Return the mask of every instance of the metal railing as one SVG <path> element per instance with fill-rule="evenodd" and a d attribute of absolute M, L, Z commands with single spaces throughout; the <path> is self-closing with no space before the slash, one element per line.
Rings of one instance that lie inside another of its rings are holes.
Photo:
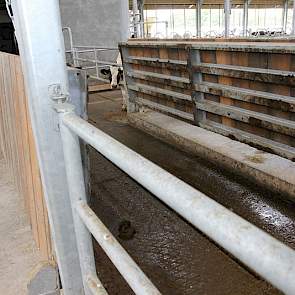
<path fill-rule="evenodd" d="M 96 239 L 135 293 L 142 295 L 154 295 L 160 293 L 97 217 L 87 204 L 79 141 L 81 139 L 90 145 L 197 228 L 222 247 L 286 294 L 295 294 L 295 251 L 195 189 L 99 130 L 75 114 L 72 106 L 66 102 L 69 98 L 67 77 L 60 25 L 59 1 L 13 0 L 14 23 L 20 47 L 29 100 L 31 119 L 34 131 L 40 166 L 53 239 L 65 295 L 83 294 L 83 288 L 85 294 L 107 295 L 107 293 L 96 275 L 91 235 Z M 52 112 L 49 101 L 55 101 L 54 107 L 57 113 Z M 47 36 L 40 41 L 40 36 Z"/>
<path fill-rule="evenodd" d="M 149 280 L 94 213 L 87 204 L 86 199 L 81 160 L 79 142 L 79 137 L 91 146 L 175 211 L 222 247 L 275 286 L 287 294 L 295 294 L 295 251 L 255 226 L 213 200 L 130 149 L 85 121 L 75 114 L 71 105 L 65 103 L 57 105 L 56 109 L 59 113 L 61 134 L 64 152 L 67 175 L 79 248 L 82 270 L 85 284 L 89 288 L 93 281 L 99 282 L 96 276 L 90 235 L 88 231 L 92 234 L 136 294 L 161 294 Z M 91 294 L 107 294 L 101 286 L 99 291 Z"/>
<path fill-rule="evenodd" d="M 103 47 L 83 45 L 74 45 L 73 40 L 72 32 L 70 27 L 64 27 L 63 30 L 64 34 L 66 32 L 68 33 L 69 41 L 70 48 L 66 49 L 66 54 L 71 54 L 72 65 L 75 67 L 80 68 L 87 71 L 88 75 L 90 78 L 109 83 L 110 81 L 105 79 L 100 76 L 99 71 L 102 68 L 107 68 L 111 66 L 116 66 L 117 63 L 99 59 L 99 53 L 110 51 L 111 52 L 116 51 L 119 55 L 119 49 L 114 47 Z"/>

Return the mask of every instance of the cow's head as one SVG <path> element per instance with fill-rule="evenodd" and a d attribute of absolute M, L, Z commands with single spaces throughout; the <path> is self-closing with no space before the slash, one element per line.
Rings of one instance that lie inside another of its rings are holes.
<path fill-rule="evenodd" d="M 103 69 L 101 70 L 101 74 L 105 76 L 110 81 L 112 88 L 117 88 L 123 81 L 123 71 L 122 67 L 116 66 L 112 66 L 108 69 Z"/>

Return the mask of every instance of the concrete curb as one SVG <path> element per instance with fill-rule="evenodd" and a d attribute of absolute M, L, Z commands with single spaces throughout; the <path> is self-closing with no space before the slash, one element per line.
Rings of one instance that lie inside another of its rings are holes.
<path fill-rule="evenodd" d="M 202 157 L 218 165 L 247 178 L 253 182 L 284 195 L 295 203 L 295 163 L 279 156 L 261 151 L 246 144 L 235 141 L 229 138 L 187 123 L 157 112 L 151 111 L 128 114 L 128 120 L 130 124 L 164 141 L 174 145 L 188 152 Z"/>
<path fill-rule="evenodd" d="M 60 295 L 59 276 L 57 267 L 55 263 L 46 261 L 38 264 L 31 273 L 29 282 L 27 286 L 28 291 L 28 295 Z"/>

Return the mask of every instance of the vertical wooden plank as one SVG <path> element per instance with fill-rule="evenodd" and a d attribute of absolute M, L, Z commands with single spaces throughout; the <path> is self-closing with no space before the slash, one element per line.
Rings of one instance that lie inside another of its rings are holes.
<path fill-rule="evenodd" d="M 6 110 L 7 122 L 7 128 L 8 126 L 7 135 L 8 142 L 7 147 L 9 150 L 7 151 L 9 156 L 8 155 L 8 159 L 10 164 L 10 172 L 18 191 L 20 191 L 19 183 L 18 183 L 17 179 L 17 175 L 15 170 L 17 165 L 16 164 L 16 158 L 17 156 L 14 143 L 15 143 L 15 139 L 14 136 L 15 132 L 15 128 L 13 119 L 13 115 L 12 106 L 11 85 L 10 66 L 9 61 L 9 57 L 6 53 L 3 58 L 2 69 L 2 74 L 4 78 L 4 90 Z"/>
<path fill-rule="evenodd" d="M 6 124 L 5 115 L 4 98 L 4 94 L 3 90 L 4 88 L 3 83 L 4 83 L 3 79 L 3 75 L 0 74 L 0 142 L 0 148 L 1 148 L 0 152 L 3 157 L 4 157 L 5 161 L 7 161 L 6 146 L 5 147 L 6 142 L 5 138 Z M 2 73 L 2 57 L 0 54 L 0 73 Z"/>
<path fill-rule="evenodd" d="M 44 209 L 44 203 L 42 187 L 41 183 L 38 162 L 36 152 L 34 139 L 31 126 L 30 125 L 28 129 L 29 133 L 29 139 L 30 153 L 32 173 L 32 178 L 34 185 L 34 200 L 35 204 L 36 216 L 38 232 L 39 248 L 43 256 L 48 256 L 49 248 L 48 238 L 46 234 L 47 212 Z"/>
<path fill-rule="evenodd" d="M 20 194 L 24 199 L 29 216 L 35 241 L 40 250 L 44 260 L 50 259 L 52 255 L 51 250 L 51 243 L 47 213 L 44 201 L 39 169 L 36 153 L 34 139 L 30 123 L 27 106 L 27 99 L 25 93 L 24 84 L 20 61 L 19 57 L 4 53 L 0 53 L 0 133 L 1 131 L 0 139 L 1 149 L 9 166 L 9 170 Z"/>
<path fill-rule="evenodd" d="M 16 79 L 18 91 L 19 103 L 22 106 L 20 115 L 21 117 L 23 129 L 22 131 L 23 135 L 23 155 L 26 168 L 23 172 L 26 176 L 26 182 L 28 191 L 27 200 L 28 205 L 29 209 L 29 213 L 31 222 L 31 226 L 34 238 L 38 248 L 40 249 L 39 233 L 36 206 L 34 188 L 35 183 L 32 178 L 32 169 L 30 155 L 29 130 L 30 127 L 28 114 L 27 111 L 27 100 L 24 87 L 24 83 L 22 74 L 21 69 L 20 61 L 18 59 L 18 64 L 16 68 Z"/>
<path fill-rule="evenodd" d="M 27 197 L 28 191 L 27 193 L 27 188 L 25 180 L 26 176 L 24 174 L 24 149 L 22 141 L 23 134 L 24 132 L 21 117 L 22 110 L 20 109 L 19 96 L 17 84 L 16 73 L 16 64 L 17 60 L 15 56 L 9 55 L 9 59 L 11 78 L 11 97 L 13 112 L 11 115 L 11 120 L 13 120 L 15 124 L 15 141 L 14 145 L 17 153 L 17 167 L 16 167 L 18 174 L 18 179 L 20 190 L 20 196 L 24 199 L 26 208 L 28 209 Z"/>

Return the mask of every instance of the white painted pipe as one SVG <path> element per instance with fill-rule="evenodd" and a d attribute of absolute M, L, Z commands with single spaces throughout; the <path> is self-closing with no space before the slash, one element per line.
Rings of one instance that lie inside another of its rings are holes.
<path fill-rule="evenodd" d="M 293 13 L 292 28 L 292 35 L 295 35 L 295 0 L 293 2 Z"/>
<path fill-rule="evenodd" d="M 124 249 L 118 242 L 111 233 L 85 202 L 81 201 L 76 203 L 76 209 L 80 217 L 88 229 L 113 263 L 124 278 L 127 282 L 136 295 L 162 295 L 157 289 L 146 276 L 134 261 Z"/>
<path fill-rule="evenodd" d="M 182 181 L 125 146 L 80 118 L 74 114 L 68 114 L 63 117 L 63 122 L 75 133 L 121 169 L 200 230 L 242 262 L 286 294 L 295 294 L 295 251 L 255 226 Z"/>

